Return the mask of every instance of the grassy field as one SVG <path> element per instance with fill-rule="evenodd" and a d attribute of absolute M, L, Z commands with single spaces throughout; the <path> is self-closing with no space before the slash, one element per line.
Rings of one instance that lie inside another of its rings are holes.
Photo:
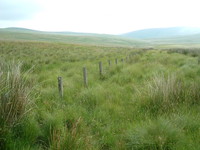
<path fill-rule="evenodd" d="M 185 48 L 183 52 L 179 49 L 163 50 L 156 49 L 148 50 L 136 48 L 95 46 L 59 43 L 54 43 L 18 41 L 0 41 L 0 57 L 1 61 L 0 66 L 1 70 L 0 79 L 1 95 L 0 100 L 0 149 L 7 150 L 121 150 L 189 150 L 200 150 L 200 77 L 199 50 L 195 49 L 195 55 L 189 50 Z M 63 77 L 64 94 L 63 98 L 59 97 L 57 78 L 59 76 Z M 88 75 L 88 88 L 84 87 L 82 67 L 87 67 Z M 99 76 L 99 71 L 98 64 L 100 60 L 103 64 L 103 75 Z M 108 60 L 111 60 L 111 66 L 108 65 Z M 114 64 L 117 57 L 118 65 Z M 120 61 L 124 58 L 124 62 Z"/>

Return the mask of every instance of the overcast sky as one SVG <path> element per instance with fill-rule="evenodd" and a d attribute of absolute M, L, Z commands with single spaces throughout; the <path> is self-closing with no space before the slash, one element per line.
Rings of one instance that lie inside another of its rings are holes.
<path fill-rule="evenodd" d="M 200 0 L 0 0 L 0 28 L 9 27 L 21 27 L 45 31 L 62 31 L 85 32 L 96 33 L 117 34 L 124 33 L 140 29 L 163 27 L 185 26 L 194 27 L 200 27 L 200 21 L 199 17 L 200 13 Z"/>

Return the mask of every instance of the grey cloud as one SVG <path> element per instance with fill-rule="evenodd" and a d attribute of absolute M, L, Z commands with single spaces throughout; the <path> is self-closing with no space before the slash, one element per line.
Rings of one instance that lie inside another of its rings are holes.
<path fill-rule="evenodd" d="M 0 20 L 23 20 L 31 18 L 34 14 L 38 12 L 40 9 L 39 5 L 38 5 L 32 1 L 28 0 L 0 0 Z"/>

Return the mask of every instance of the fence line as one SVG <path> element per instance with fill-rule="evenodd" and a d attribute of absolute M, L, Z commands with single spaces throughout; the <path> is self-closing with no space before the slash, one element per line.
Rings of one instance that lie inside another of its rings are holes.
<path fill-rule="evenodd" d="M 58 89 L 60 97 L 63 98 L 63 82 L 62 77 L 58 77 L 57 80 L 58 78 Z M 86 87 L 87 89 L 88 85 L 88 81 L 87 68 L 85 67 L 83 67 L 83 75 L 84 87 Z M 103 74 L 103 68 L 102 61 L 100 61 L 99 64 L 99 74 L 101 78 Z M 131 59 L 132 55 L 131 55 L 127 56 L 126 57 L 126 61 L 127 63 L 130 57 Z M 111 60 L 108 60 L 108 64 L 110 68 L 111 65 Z M 118 60 L 116 57 L 115 62 L 116 66 L 118 64 Z M 122 57 L 121 62 L 124 63 L 124 59 Z M 200 64 L 200 59 L 198 61 Z"/>

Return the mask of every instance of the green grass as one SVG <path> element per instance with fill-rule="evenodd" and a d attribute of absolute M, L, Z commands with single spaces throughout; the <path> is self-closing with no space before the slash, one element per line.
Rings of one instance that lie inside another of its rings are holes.
<path fill-rule="evenodd" d="M 200 85 L 200 66 L 198 63 L 198 57 L 193 57 L 189 52 L 185 54 L 162 50 L 146 50 L 121 47 L 116 47 L 94 46 L 58 43 L 54 43 L 14 41 L 0 41 L 0 58 L 7 63 L 14 61 L 24 62 L 20 68 L 22 74 L 32 69 L 25 78 L 28 83 L 23 86 L 26 87 L 33 86 L 29 101 L 34 105 L 28 105 L 27 108 L 31 107 L 31 111 L 18 120 L 15 125 L 8 128 L 0 138 L 1 143 L 0 146 L 8 150 L 34 150 L 36 149 L 43 150 L 47 149 L 52 150 L 75 150 L 79 149 L 88 150 L 128 149 L 145 150 L 175 150 L 199 149 L 200 129 L 200 115 L 199 111 L 200 105 L 200 97 L 199 93 Z M 57 85 L 57 76 L 63 76 L 64 94 L 63 100 L 60 98 Z M 84 66 L 88 69 L 88 88 L 84 88 L 82 70 Z M 103 64 L 103 77 L 99 76 L 98 64 L 101 60 Z M 111 66 L 108 65 L 108 60 L 111 60 Z M 114 62 L 118 57 L 118 65 Z M 119 60 L 123 59 L 127 61 L 123 63 Z M 0 131 L 5 131 L 2 125 Z M 1 93 L 4 89 L 2 85 Z"/>

